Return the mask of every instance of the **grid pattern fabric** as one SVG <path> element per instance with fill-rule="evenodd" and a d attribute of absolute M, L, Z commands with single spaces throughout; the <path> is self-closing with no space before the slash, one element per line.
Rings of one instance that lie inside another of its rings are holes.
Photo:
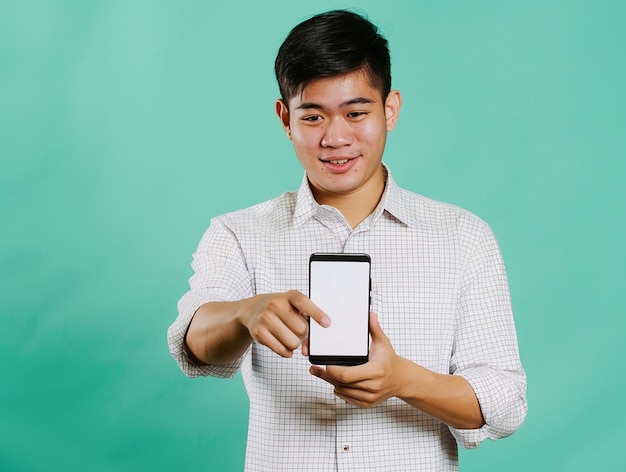
<path fill-rule="evenodd" d="M 335 208 L 316 204 L 305 176 L 298 192 L 288 192 L 271 201 L 213 219 L 195 252 L 189 290 L 178 302 L 179 315 L 168 331 L 169 348 L 186 376 L 232 377 L 240 368 L 250 401 L 246 467 L 247 471 L 405 471 L 426 470 L 453 471 L 458 469 L 457 444 L 471 449 L 487 438 L 496 440 L 516 431 L 526 414 L 526 377 L 520 362 L 506 274 L 499 247 L 488 225 L 462 208 L 428 199 L 398 187 L 388 172 L 386 189 L 376 210 L 354 230 Z M 477 395 L 486 424 L 478 430 L 456 430 L 393 397 L 375 408 L 359 409 L 334 396 L 330 385 L 308 373 L 308 360 L 299 353 L 286 360 L 254 342 L 241 359 L 232 365 L 218 366 L 195 365 L 188 357 L 183 339 L 194 313 L 202 304 L 212 301 L 233 301 L 263 293 L 272 293 L 295 289 L 308 294 L 308 259 L 312 252 L 368 253 L 372 260 L 372 311 L 378 312 L 380 324 L 398 354 L 436 372 L 461 376 L 469 382 Z"/>

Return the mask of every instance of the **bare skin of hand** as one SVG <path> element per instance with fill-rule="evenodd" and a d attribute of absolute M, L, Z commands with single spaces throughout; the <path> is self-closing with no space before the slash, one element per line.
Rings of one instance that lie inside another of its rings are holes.
<path fill-rule="evenodd" d="M 330 318 L 307 297 L 298 291 L 294 290 L 282 293 L 260 295 L 234 302 L 210 302 L 200 307 L 195 313 L 186 336 L 186 343 L 192 355 L 200 362 L 207 364 L 228 364 L 239 358 L 253 341 L 266 346 L 282 357 L 292 357 L 295 349 L 302 344 L 303 354 L 308 355 L 308 317 L 325 327 L 330 325 Z"/>
<path fill-rule="evenodd" d="M 330 318 L 313 303 L 308 297 L 297 291 L 290 291 L 285 293 L 263 295 L 252 298 L 255 302 L 248 315 L 244 317 L 244 323 L 253 340 L 268 347 L 273 351 L 283 357 L 292 357 L 294 352 L 308 337 L 308 316 L 325 328 L 330 326 Z M 303 344 L 303 354 L 308 355 L 307 343 Z"/>
<path fill-rule="evenodd" d="M 472 429 L 482 427 L 484 421 L 477 398 L 470 384 L 460 376 L 437 374 L 396 354 L 389 340 L 378 323 L 378 316 L 374 313 L 370 314 L 370 334 L 372 340 L 368 362 L 362 365 L 349 367 L 341 366 L 311 366 L 310 373 L 333 385 L 335 394 L 347 402 L 362 408 L 370 408 L 378 405 L 392 397 L 397 397 L 414 407 L 456 428 Z"/>
<path fill-rule="evenodd" d="M 378 323 L 377 314 L 370 313 L 370 332 L 372 339 L 369 356 L 369 361 L 365 364 L 350 367 L 340 366 L 328 366 L 324 367 L 315 365 L 310 368 L 310 373 L 326 381 L 334 386 L 334 393 L 347 402 L 363 408 L 369 408 L 377 405 L 394 396 L 398 396 L 402 388 L 403 381 L 398 374 L 400 370 L 401 358 L 397 356 L 391 344 Z"/>

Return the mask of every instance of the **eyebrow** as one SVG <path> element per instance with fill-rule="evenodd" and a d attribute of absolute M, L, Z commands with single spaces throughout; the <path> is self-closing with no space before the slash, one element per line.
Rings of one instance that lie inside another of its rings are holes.
<path fill-rule="evenodd" d="M 363 97 L 356 97 L 340 104 L 340 108 L 347 106 L 358 104 L 368 104 L 375 103 L 375 100 Z M 311 102 L 304 102 L 295 108 L 297 109 L 315 109 L 322 110 L 326 108 L 322 105 L 317 103 Z"/>

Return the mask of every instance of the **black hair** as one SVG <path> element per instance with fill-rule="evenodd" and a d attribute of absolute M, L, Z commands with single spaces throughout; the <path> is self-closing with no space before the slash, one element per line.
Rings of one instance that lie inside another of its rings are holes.
<path fill-rule="evenodd" d="M 387 40 L 378 32 L 378 28 L 363 16 L 346 10 L 334 10 L 311 17 L 293 28 L 279 49 L 275 62 L 275 72 L 282 99 L 287 105 L 289 100 L 299 93 L 314 79 L 363 70 L 369 78 L 371 85 L 379 89 L 384 100 L 391 89 L 390 57 Z"/>

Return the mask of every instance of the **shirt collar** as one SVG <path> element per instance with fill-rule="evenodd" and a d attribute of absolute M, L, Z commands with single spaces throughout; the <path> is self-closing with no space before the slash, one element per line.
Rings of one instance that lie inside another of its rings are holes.
<path fill-rule="evenodd" d="M 384 168 L 386 175 L 386 185 L 380 202 L 374 211 L 364 222 L 369 222 L 368 226 L 373 226 L 383 213 L 387 213 L 405 226 L 410 226 L 412 222 L 411 216 L 403 202 L 402 192 L 395 182 L 387 165 L 383 163 Z M 310 186 L 306 173 L 298 191 L 293 221 L 295 227 L 300 227 L 307 221 L 318 213 L 321 207 L 314 198 Z"/>
<path fill-rule="evenodd" d="M 305 173 L 298 191 L 297 194 L 296 204 L 294 213 L 293 222 L 295 227 L 301 227 L 307 221 L 314 216 L 320 206 L 313 197 L 306 173 Z"/>

